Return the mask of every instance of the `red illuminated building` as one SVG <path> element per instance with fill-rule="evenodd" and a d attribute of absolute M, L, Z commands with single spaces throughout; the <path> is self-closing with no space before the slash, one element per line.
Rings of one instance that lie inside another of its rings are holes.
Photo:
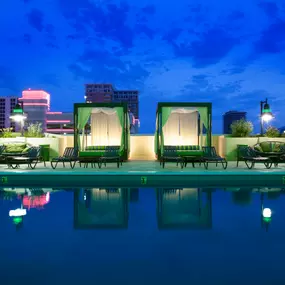
<path fill-rule="evenodd" d="M 26 124 L 37 123 L 41 123 L 44 132 L 54 133 L 61 134 L 69 133 L 73 133 L 73 113 L 53 112 L 50 111 L 50 94 L 42 90 L 33 90 L 29 89 L 22 92 L 22 97 L 18 100 L 23 103 L 23 107 L 24 111 L 27 115 Z"/>

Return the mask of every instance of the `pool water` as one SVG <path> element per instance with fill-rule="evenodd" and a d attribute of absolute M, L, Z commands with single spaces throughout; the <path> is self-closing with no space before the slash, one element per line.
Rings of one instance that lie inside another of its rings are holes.
<path fill-rule="evenodd" d="M 284 260 L 285 256 L 285 192 L 280 188 L 250 188 L 206 189 L 189 187 L 181 189 L 112 188 L 106 189 L 91 188 L 69 189 L 60 189 L 40 188 L 36 189 L 20 188 L 0 189 L 0 284 L 6 285 L 13 284 L 190 284 L 285 284 Z M 263 212 L 269 216 L 263 217 Z"/>

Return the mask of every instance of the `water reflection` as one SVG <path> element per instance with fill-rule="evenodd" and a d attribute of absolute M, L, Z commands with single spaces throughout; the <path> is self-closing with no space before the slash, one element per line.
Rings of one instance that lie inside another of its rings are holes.
<path fill-rule="evenodd" d="M 76 229 L 93 228 L 128 228 L 128 189 L 124 188 L 109 188 L 105 189 L 97 188 L 85 189 L 87 188 L 83 188 L 78 191 L 74 191 L 74 226 Z"/>
<path fill-rule="evenodd" d="M 157 189 L 157 215 L 158 227 L 159 229 L 182 228 L 189 228 L 210 229 L 212 226 L 212 206 L 211 191 L 204 191 L 198 188 L 184 188 L 182 189 Z"/>
<path fill-rule="evenodd" d="M 18 201 L 17 206 L 12 209 L 10 209 L 9 214 L 17 230 L 21 229 L 23 227 L 24 221 L 25 216 L 27 215 L 29 210 L 33 209 L 44 209 L 44 206 L 49 203 L 50 199 L 50 192 L 53 190 L 50 188 L 2 188 L 0 191 L 0 196 L 1 200 L 5 200 L 12 201 L 14 200 Z"/>
<path fill-rule="evenodd" d="M 50 203 L 51 193 L 61 192 L 59 193 L 70 193 L 73 200 L 72 212 L 74 229 L 127 229 L 129 226 L 129 216 L 140 211 L 142 207 L 146 209 L 155 202 L 156 210 L 152 210 L 150 214 L 156 221 L 157 229 L 212 229 L 213 225 L 212 203 L 213 197 L 221 197 L 223 202 L 218 199 L 214 200 L 214 208 L 219 209 L 226 208 L 229 212 L 234 205 L 244 208 L 253 209 L 252 215 L 257 215 L 257 225 L 259 216 L 261 223 L 261 228 L 268 231 L 275 214 L 276 202 L 284 192 L 284 188 L 264 188 L 230 188 L 220 189 L 192 188 L 157 188 L 153 193 L 153 189 L 123 188 L 92 188 L 70 189 L 38 188 L 0 188 L 0 197 L 1 203 L 6 203 L 13 202 L 7 211 L 7 215 L 18 230 L 23 227 L 24 221 L 30 214 L 33 209 L 41 210 L 46 208 L 46 205 Z M 63 213 L 65 205 L 72 204 L 71 199 L 70 202 L 55 206 L 56 209 L 62 208 Z M 230 197 L 229 201 L 225 202 L 226 194 Z M 220 221 L 218 218 L 214 225 L 219 225 Z M 152 193 L 156 195 L 147 195 L 147 199 L 145 198 L 147 193 Z M 132 211 L 130 212 L 130 203 L 132 203 Z M 223 194 L 223 190 L 228 193 Z M 139 199 L 141 194 L 143 199 Z"/>

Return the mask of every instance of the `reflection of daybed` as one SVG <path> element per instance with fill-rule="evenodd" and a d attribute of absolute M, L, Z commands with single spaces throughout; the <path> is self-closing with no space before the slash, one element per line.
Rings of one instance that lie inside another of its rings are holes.
<path fill-rule="evenodd" d="M 202 191 L 202 189 L 196 188 L 172 189 L 165 189 L 161 188 L 156 190 L 157 196 L 157 222 L 159 230 L 166 229 L 191 228 L 194 229 L 210 229 L 212 226 L 212 222 L 211 191 Z"/>
<path fill-rule="evenodd" d="M 157 110 L 155 141 L 155 152 L 157 157 L 164 167 L 165 162 L 170 161 L 180 162 L 179 161 L 187 156 L 187 161 L 192 162 L 194 167 L 194 162 L 200 162 L 203 155 L 202 145 L 211 146 L 211 103 L 159 103 Z M 203 130 L 206 130 L 205 135 L 205 139 L 203 136 Z"/>
<path fill-rule="evenodd" d="M 127 111 L 127 103 L 88 103 L 84 104 L 74 104 L 75 124 L 77 126 L 74 137 L 74 144 L 79 150 L 79 154 L 78 159 L 80 163 L 91 163 L 91 164 L 103 162 L 105 164 L 108 162 L 115 162 L 128 159 L 129 149 L 129 117 Z M 90 136 L 84 135 L 85 125 L 90 121 L 91 131 Z"/>

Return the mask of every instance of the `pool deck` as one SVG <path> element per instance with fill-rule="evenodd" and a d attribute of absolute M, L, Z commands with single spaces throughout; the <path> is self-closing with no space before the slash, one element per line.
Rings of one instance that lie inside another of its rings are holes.
<path fill-rule="evenodd" d="M 175 163 L 167 163 L 164 169 L 155 161 L 130 161 L 125 163 L 118 169 L 115 163 L 108 164 L 99 169 L 96 164 L 96 168 L 84 168 L 77 165 L 72 170 L 67 163 L 65 168 L 59 163 L 57 169 L 53 170 L 48 162 L 46 167 L 40 162 L 34 170 L 29 169 L 25 165 L 21 165 L 19 169 L 10 169 L 5 165 L 0 165 L 0 179 L 1 187 L 15 187 L 19 186 L 34 187 L 38 187 L 42 186 L 49 187 L 85 187 L 83 186 L 95 187 L 161 187 L 162 185 L 172 187 L 213 187 L 234 186 L 277 187 L 285 187 L 285 164 L 280 164 L 277 168 L 267 169 L 261 164 L 250 170 L 242 161 L 237 169 L 236 162 L 229 162 L 228 168 L 224 171 L 220 165 L 209 164 L 209 170 L 207 170 L 197 164 L 194 169 L 190 163 L 186 168 L 177 167 Z"/>

